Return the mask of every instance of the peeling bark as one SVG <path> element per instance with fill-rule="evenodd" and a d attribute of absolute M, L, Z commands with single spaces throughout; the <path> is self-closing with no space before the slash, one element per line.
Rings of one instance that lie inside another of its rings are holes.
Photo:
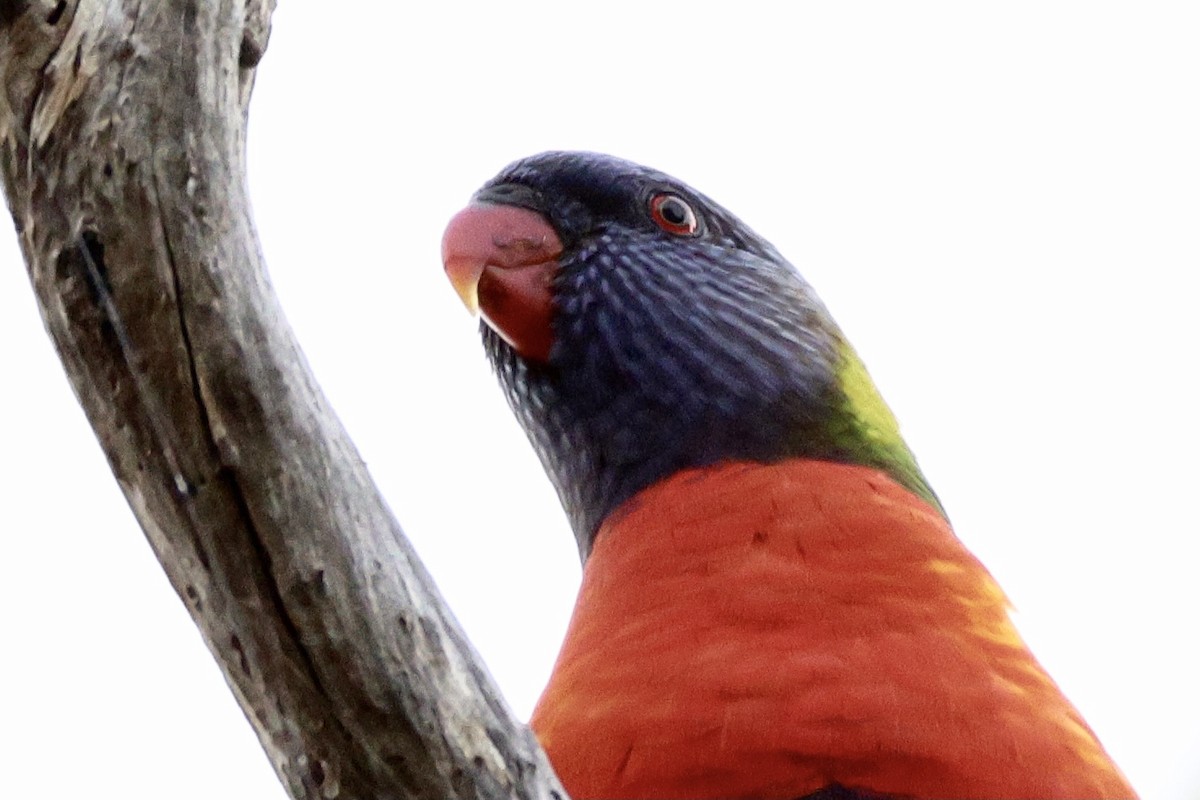
<path fill-rule="evenodd" d="M 265 51 L 274 0 L 0 0 L 0 166 L 7 200 L 44 321 L 116 477 L 173 585 L 193 616 L 285 786 L 295 798 L 552 798 L 565 796 L 531 733 L 511 715 L 405 538 L 307 367 L 269 285 L 249 211 L 244 166 L 246 113 L 256 66 Z"/>

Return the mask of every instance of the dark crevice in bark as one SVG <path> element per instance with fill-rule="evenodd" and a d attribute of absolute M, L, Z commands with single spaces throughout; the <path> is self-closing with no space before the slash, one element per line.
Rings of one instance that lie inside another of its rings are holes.
<path fill-rule="evenodd" d="M 186 301 L 184 297 L 177 264 L 170 237 L 164 218 L 161 198 L 159 194 L 157 175 L 152 175 L 150 182 L 157 214 L 159 232 L 162 238 L 166 267 L 170 274 L 179 333 L 192 395 L 205 441 L 211 443 L 210 451 L 215 458 L 219 452 L 213 440 L 208 411 L 203 400 L 196 364 L 196 356 L 193 348 L 186 315 Z M 168 442 L 161 442 L 162 446 L 168 446 Z M 199 480 L 203 481 L 205 476 L 199 476 Z"/>
<path fill-rule="evenodd" d="M 235 504 L 241 521 L 248 536 L 248 542 L 261 569 L 255 571 L 285 632 L 285 637 L 293 646 L 294 653 L 307 679 L 320 697 L 324 719 L 337 726 L 335 737 L 337 741 L 348 744 L 355 741 L 354 737 L 333 711 L 333 701 L 328 691 L 322 685 L 315 660 L 304 644 L 303 633 L 296 624 L 282 595 L 273 569 L 270 551 L 264 544 L 253 522 L 252 513 L 232 468 L 223 466 L 217 476 L 217 481 L 226 487 Z M 240 664 L 246 677 L 251 677 L 251 671 L 247 657 L 243 650 L 240 654 Z M 313 781 L 318 789 L 324 784 L 326 776 L 323 766 L 318 771 L 322 779 Z M 308 751 L 307 756 L 311 764 L 320 764 L 321 760 Z M 311 768 L 305 777 L 312 781 L 314 773 Z"/>
<path fill-rule="evenodd" d="M 28 4 L 27 0 L 0 0 L 0 26 L 6 26 L 12 24 L 28 10 Z"/>
<path fill-rule="evenodd" d="M 95 230 L 84 230 L 79 244 L 81 259 L 86 267 L 84 274 L 92 291 L 93 300 L 100 306 L 103 302 L 103 298 L 111 296 L 111 286 L 108 280 L 107 267 L 104 261 L 104 246 Z"/>

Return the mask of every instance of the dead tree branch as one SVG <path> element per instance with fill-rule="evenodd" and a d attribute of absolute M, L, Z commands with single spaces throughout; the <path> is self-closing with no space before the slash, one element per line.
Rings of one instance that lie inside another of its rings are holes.
<path fill-rule="evenodd" d="M 265 49 L 274 0 L 0 0 L 0 164 L 7 199 L 45 323 L 118 480 L 170 579 L 192 614 L 285 785 L 295 798 L 550 798 L 564 795 L 529 730 L 514 719 L 424 571 L 315 382 L 280 310 L 263 267 L 245 188 L 245 119 L 255 68 Z"/>

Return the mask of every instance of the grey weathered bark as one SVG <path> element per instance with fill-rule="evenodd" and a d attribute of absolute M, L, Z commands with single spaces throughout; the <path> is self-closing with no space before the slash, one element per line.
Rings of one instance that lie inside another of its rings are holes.
<path fill-rule="evenodd" d="M 562 790 L 530 731 L 514 719 L 418 561 L 314 380 L 268 285 L 249 210 L 244 177 L 245 118 L 256 64 L 264 52 L 274 0 L 0 0 L 0 162 L 6 196 L 45 323 L 113 470 L 170 579 L 192 614 L 286 787 L 295 798 L 429 798 L 562 797 Z"/>

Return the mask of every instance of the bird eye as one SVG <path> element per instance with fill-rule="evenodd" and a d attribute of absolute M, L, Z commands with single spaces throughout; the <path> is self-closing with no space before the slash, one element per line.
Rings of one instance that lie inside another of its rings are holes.
<path fill-rule="evenodd" d="M 650 213 L 654 222 L 667 232 L 678 235 L 692 235 L 696 233 L 699 227 L 698 219 L 692 207 L 678 195 L 666 193 L 660 193 L 652 197 L 650 201 Z"/>

